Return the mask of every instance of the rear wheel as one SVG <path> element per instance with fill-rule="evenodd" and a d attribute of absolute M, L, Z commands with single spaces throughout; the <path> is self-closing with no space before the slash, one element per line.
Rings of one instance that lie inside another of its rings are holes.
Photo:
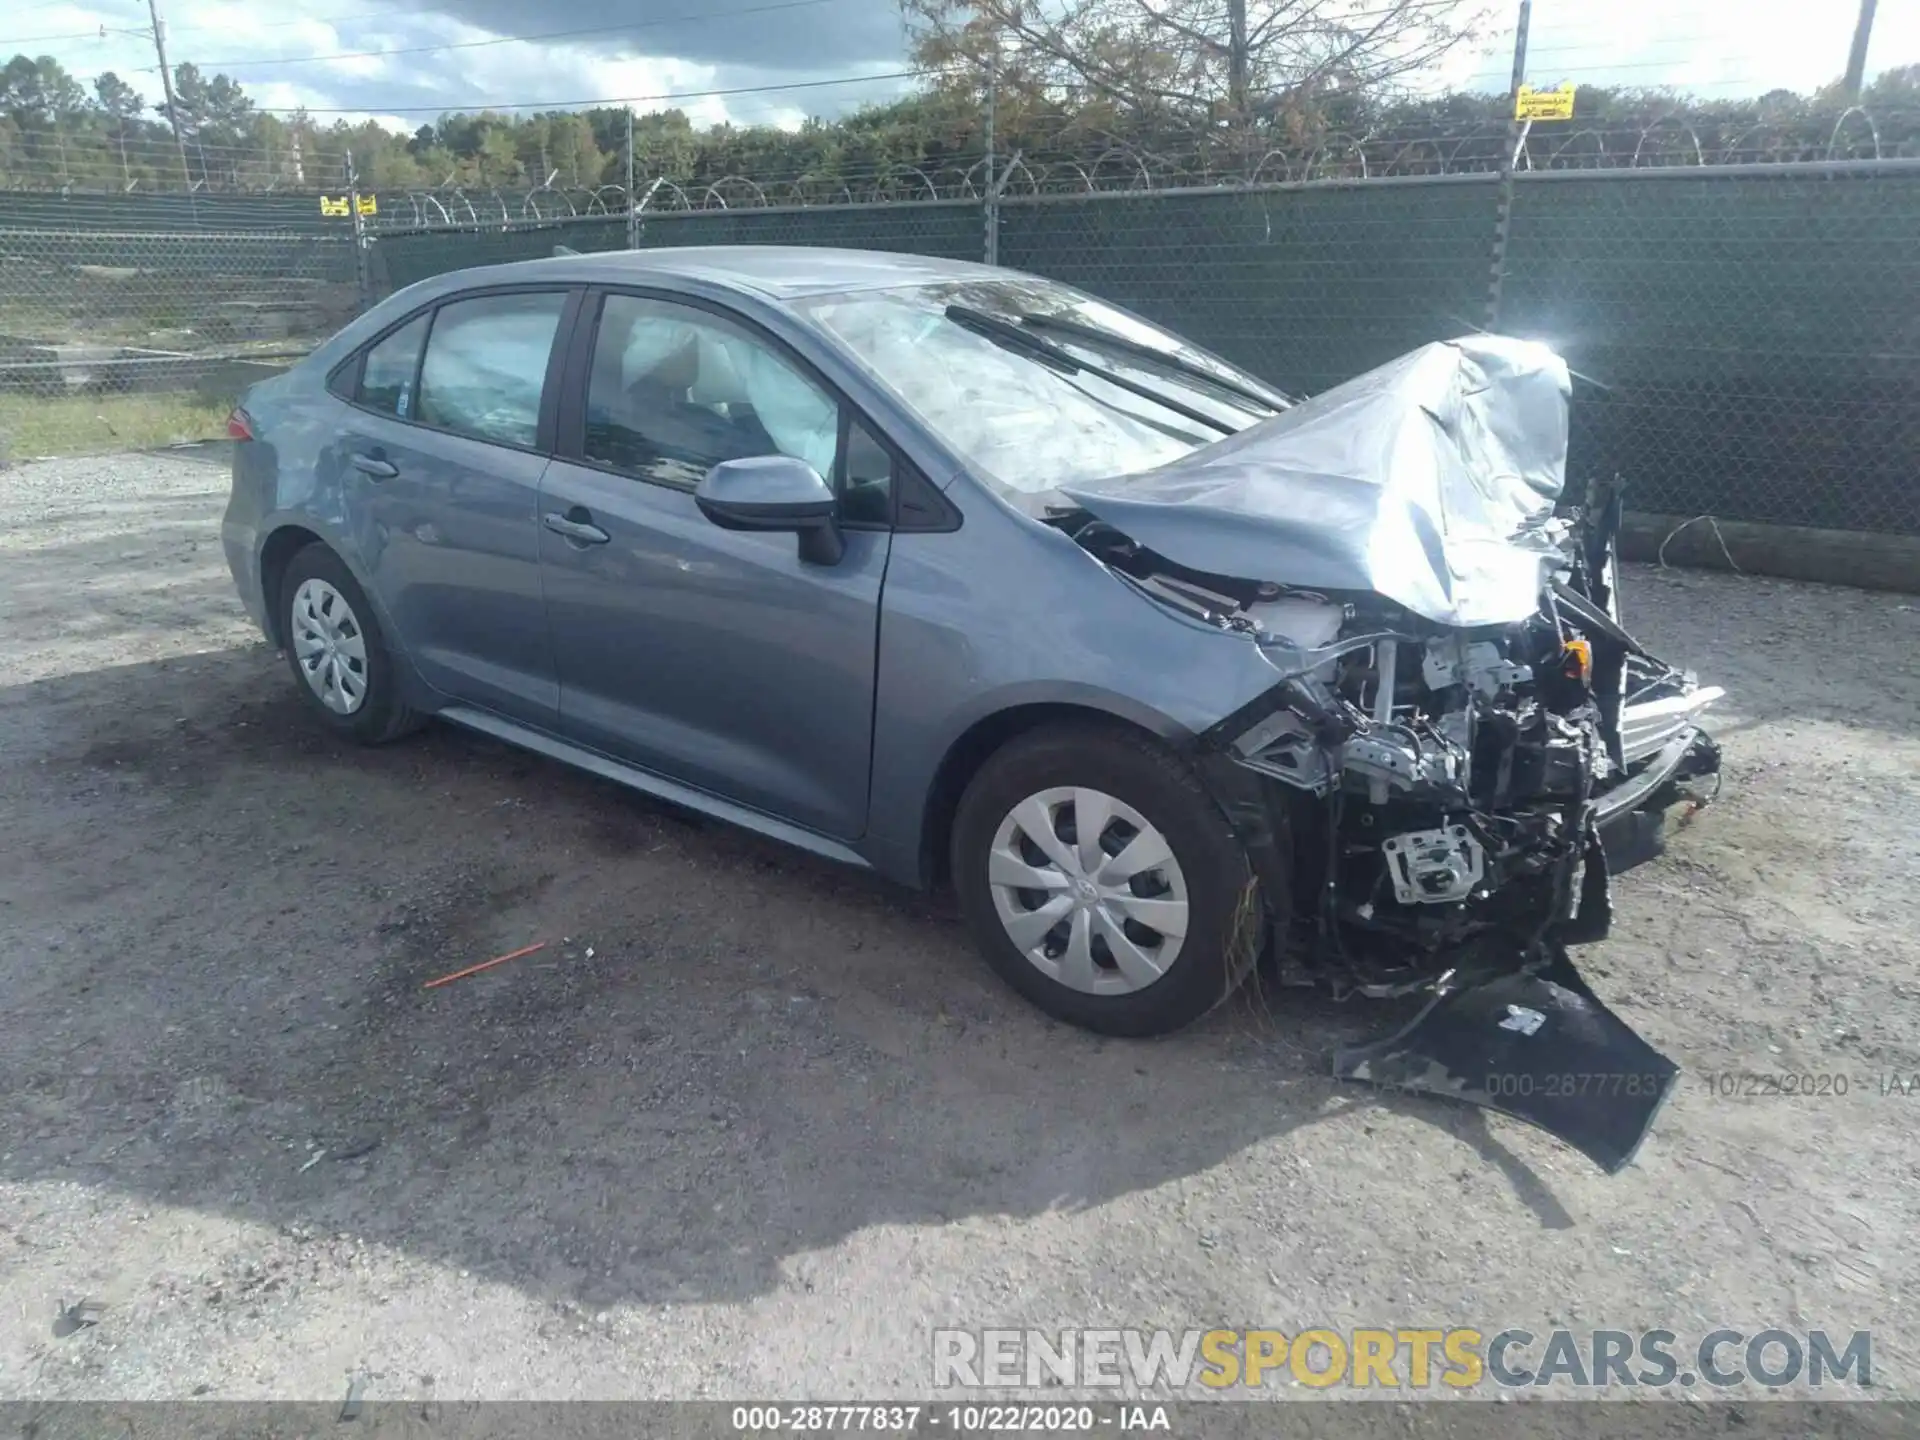
<path fill-rule="evenodd" d="M 1005 980 L 1052 1016 L 1097 1032 L 1131 1037 L 1167 1033 L 1191 1022 L 1233 993 L 1259 952 L 1265 924 L 1247 858 L 1220 811 L 1185 764 L 1145 735 L 1094 725 L 1051 727 L 1019 738 L 986 762 L 961 801 L 953 831 L 952 867 L 960 902 L 984 956 Z"/>
<path fill-rule="evenodd" d="M 287 659 L 312 714 L 334 732 L 364 744 L 382 744 L 418 728 L 424 719 L 402 703 L 393 663 L 367 597 L 343 562 L 323 544 L 315 543 L 297 552 L 288 563 L 281 585 L 280 609 Z"/>

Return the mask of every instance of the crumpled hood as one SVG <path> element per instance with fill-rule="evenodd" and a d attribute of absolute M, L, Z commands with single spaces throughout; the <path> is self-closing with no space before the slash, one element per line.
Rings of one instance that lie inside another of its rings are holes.
<path fill-rule="evenodd" d="M 1316 589 L 1376 592 L 1435 622 L 1461 627 L 1512 623 L 1535 612 L 1546 576 L 1565 561 L 1551 513 L 1565 483 L 1569 375 L 1562 358 L 1535 342 L 1484 335 L 1431 344 L 1312 398 L 1256 426 L 1151 471 L 1063 487 L 1058 493 L 1173 563 L 1204 572 Z"/>

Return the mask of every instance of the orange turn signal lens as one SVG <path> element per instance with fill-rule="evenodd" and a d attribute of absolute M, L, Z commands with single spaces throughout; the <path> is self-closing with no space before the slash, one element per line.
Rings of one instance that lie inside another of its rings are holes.
<path fill-rule="evenodd" d="M 1564 642 L 1563 649 L 1564 661 L 1562 673 L 1585 684 L 1590 683 L 1592 674 L 1592 654 L 1590 642 L 1584 639 L 1575 639 Z"/>

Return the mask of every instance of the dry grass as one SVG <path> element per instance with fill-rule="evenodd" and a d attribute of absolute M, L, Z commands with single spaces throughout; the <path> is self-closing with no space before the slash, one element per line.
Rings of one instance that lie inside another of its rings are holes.
<path fill-rule="evenodd" d="M 232 401 L 193 391 L 47 397 L 0 394 L 0 459 L 20 460 L 142 449 L 221 436 Z"/>

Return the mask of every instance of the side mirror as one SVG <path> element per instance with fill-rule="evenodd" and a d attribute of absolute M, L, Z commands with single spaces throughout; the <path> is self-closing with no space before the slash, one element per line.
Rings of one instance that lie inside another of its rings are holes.
<path fill-rule="evenodd" d="M 713 467 L 695 488 L 695 503 L 710 522 L 729 531 L 796 532 L 800 540 L 800 558 L 813 564 L 836 565 L 844 553 L 844 542 L 836 522 L 837 501 L 830 486 L 807 462 L 782 454 L 725 461 Z"/>

